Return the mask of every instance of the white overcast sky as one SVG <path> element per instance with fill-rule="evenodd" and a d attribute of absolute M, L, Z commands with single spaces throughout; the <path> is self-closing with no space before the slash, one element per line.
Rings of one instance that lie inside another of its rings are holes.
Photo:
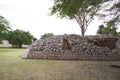
<path fill-rule="evenodd" d="M 45 33 L 53 33 L 57 35 L 60 34 L 81 34 L 79 26 L 74 20 L 62 19 L 57 18 L 57 16 L 56 15 L 52 16 L 50 16 L 47 14 L 51 12 L 50 11 L 49 8 L 53 5 L 53 1 L 49 0 L 0 0 L 0 15 L 4 16 L 7 20 L 8 19 L 12 26 L 11 28 L 14 30 L 17 29 L 21 29 L 27 31 L 28 31 L 37 38 L 39 39 L 41 35 L 43 35 Z M 94 21 L 90 24 L 86 33 L 88 35 L 95 35 L 98 28 L 98 26 L 102 24 L 100 21 L 96 20 Z"/>

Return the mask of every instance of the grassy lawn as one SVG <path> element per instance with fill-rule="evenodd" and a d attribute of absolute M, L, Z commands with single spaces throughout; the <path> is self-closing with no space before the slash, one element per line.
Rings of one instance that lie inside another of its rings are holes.
<path fill-rule="evenodd" d="M 110 67 L 110 65 L 119 65 L 120 67 L 120 61 L 85 61 L 74 61 L 56 60 L 37 60 L 23 59 L 21 58 L 24 51 L 24 49 L 7 49 L 1 48 L 0 51 L 0 80 L 120 80 L 120 68 L 118 67 Z"/>

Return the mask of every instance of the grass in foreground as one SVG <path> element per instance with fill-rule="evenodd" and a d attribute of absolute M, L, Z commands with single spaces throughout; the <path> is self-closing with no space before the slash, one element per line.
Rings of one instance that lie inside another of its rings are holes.
<path fill-rule="evenodd" d="M 120 65 L 120 61 L 85 61 L 74 61 L 56 60 L 38 60 L 22 59 L 22 56 L 24 49 L 2 49 L 4 48 L 0 49 L 0 80 L 120 80 L 120 68 L 110 67 L 110 65 Z"/>

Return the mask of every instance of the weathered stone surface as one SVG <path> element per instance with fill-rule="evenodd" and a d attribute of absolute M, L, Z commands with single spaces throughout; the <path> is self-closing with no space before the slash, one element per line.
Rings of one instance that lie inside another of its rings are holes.
<path fill-rule="evenodd" d="M 119 51 L 120 49 L 114 49 L 115 47 L 115 43 L 116 45 L 117 38 L 105 36 L 104 37 L 100 36 L 92 36 L 82 37 L 78 35 L 72 34 L 70 35 L 59 35 L 52 38 L 45 39 L 41 39 L 35 42 L 26 49 L 28 50 L 24 53 L 23 58 L 28 58 L 45 59 L 71 59 L 88 60 L 109 60 L 113 58 L 109 55 L 111 55 L 115 54 L 117 56 L 116 60 L 120 59 L 120 51 Z M 66 41 L 62 43 L 61 41 L 63 40 L 67 40 Z"/>
<path fill-rule="evenodd" d="M 30 53 L 30 49 L 26 49 L 24 53 L 22 58 L 24 59 L 28 57 L 28 53 Z"/>
<path fill-rule="evenodd" d="M 115 46 L 116 44 L 116 49 L 120 49 L 120 39 L 117 40 Z"/>
<path fill-rule="evenodd" d="M 107 36 L 103 35 L 104 36 L 90 36 L 92 37 L 88 36 L 89 40 L 90 41 L 94 43 L 96 45 L 100 47 L 107 47 L 112 50 L 116 48 L 116 42 L 120 41 L 119 40 L 119 38 L 111 36 Z"/>
<path fill-rule="evenodd" d="M 61 44 L 62 49 L 70 49 L 70 45 L 69 44 L 68 39 L 62 39 Z"/>

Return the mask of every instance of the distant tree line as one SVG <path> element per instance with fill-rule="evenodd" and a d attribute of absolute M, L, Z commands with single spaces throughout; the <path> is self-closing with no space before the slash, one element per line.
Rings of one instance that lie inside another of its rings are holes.
<path fill-rule="evenodd" d="M 98 31 L 97 29 L 97 34 L 106 35 L 108 35 L 120 37 L 120 32 L 117 32 L 117 27 L 108 26 L 106 25 L 107 26 L 101 25 L 100 24 Z"/>
<path fill-rule="evenodd" d="M 22 30 L 16 29 L 17 30 L 9 31 L 7 35 L 6 40 L 8 40 L 11 45 L 12 43 L 12 47 L 15 47 L 22 48 L 23 43 L 25 45 L 30 45 L 32 42 L 33 36 L 28 32 Z"/>
<path fill-rule="evenodd" d="M 5 40 L 6 33 L 7 33 L 11 30 L 10 25 L 7 19 L 6 19 L 2 16 L 0 14 L 0 43 L 4 38 Z"/>
<path fill-rule="evenodd" d="M 0 16 L 0 42 L 5 39 L 6 40 L 8 40 L 11 45 L 12 43 L 12 47 L 15 47 L 22 48 L 23 43 L 24 45 L 28 45 L 32 43 L 33 40 L 35 40 L 37 39 L 30 34 L 30 33 L 23 30 L 18 30 L 20 29 L 13 30 L 10 28 L 10 24 L 7 19 L 6 19 L 2 16 Z"/>
<path fill-rule="evenodd" d="M 40 36 L 42 37 L 40 39 L 50 38 L 54 36 L 54 34 L 52 33 L 46 33 Z"/>

